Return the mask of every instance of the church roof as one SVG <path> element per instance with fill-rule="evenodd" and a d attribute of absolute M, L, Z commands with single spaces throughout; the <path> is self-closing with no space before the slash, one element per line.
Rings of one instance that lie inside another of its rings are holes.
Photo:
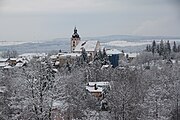
<path fill-rule="evenodd" d="M 82 50 L 83 47 L 86 51 L 96 51 L 96 47 L 98 43 L 98 41 L 80 41 L 76 47 L 74 51 L 75 52 L 81 52 Z"/>

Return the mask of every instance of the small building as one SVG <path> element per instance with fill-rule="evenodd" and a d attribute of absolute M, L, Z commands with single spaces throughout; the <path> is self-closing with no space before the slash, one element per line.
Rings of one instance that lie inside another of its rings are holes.
<path fill-rule="evenodd" d="M 131 62 L 134 58 L 138 57 L 136 56 L 140 54 L 138 53 L 133 53 L 129 52 L 131 53 L 126 53 L 124 54 L 128 61 Z"/>
<path fill-rule="evenodd" d="M 0 68 L 3 68 L 9 64 L 8 62 L 9 58 L 0 58 Z"/>
<path fill-rule="evenodd" d="M 67 64 L 68 63 L 69 64 L 73 64 L 76 60 L 80 58 L 81 54 L 79 53 L 59 53 L 56 61 L 55 62 L 55 66 L 60 67 L 61 67 Z"/>
<path fill-rule="evenodd" d="M 58 55 L 51 55 L 50 58 L 53 63 L 55 63 L 58 57 Z"/>
<path fill-rule="evenodd" d="M 17 62 L 17 58 L 9 58 L 9 60 L 8 61 L 10 66 L 15 66 Z"/>
<path fill-rule="evenodd" d="M 110 90 L 110 83 L 108 82 L 89 82 L 87 86 L 86 85 L 86 90 L 91 93 L 91 94 L 99 99 L 103 99 L 105 93 L 109 90 Z"/>
<path fill-rule="evenodd" d="M 123 54 L 123 53 L 116 49 L 110 49 L 106 50 L 106 52 L 107 56 L 108 54 L 109 60 L 113 68 L 117 67 L 119 64 L 119 59 L 121 54 Z"/>
<path fill-rule="evenodd" d="M 94 96 L 98 98 L 101 98 L 103 95 L 103 88 L 101 87 L 95 87 L 96 85 L 92 87 L 88 86 L 86 86 L 86 90 L 87 90 Z"/>

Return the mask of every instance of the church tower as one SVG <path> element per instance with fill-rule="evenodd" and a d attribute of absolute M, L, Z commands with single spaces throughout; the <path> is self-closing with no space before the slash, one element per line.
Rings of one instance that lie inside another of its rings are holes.
<path fill-rule="evenodd" d="M 74 32 L 71 38 L 71 52 L 73 52 L 75 48 L 78 44 L 80 42 L 80 38 L 78 33 L 77 32 L 76 26 L 74 29 Z"/>

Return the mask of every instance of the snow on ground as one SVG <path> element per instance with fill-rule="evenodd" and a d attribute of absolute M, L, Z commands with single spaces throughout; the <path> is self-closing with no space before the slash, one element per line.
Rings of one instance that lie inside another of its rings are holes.
<path fill-rule="evenodd" d="M 134 46 L 140 46 L 150 44 L 152 44 L 152 41 L 146 41 L 140 42 L 136 42 L 122 41 L 124 40 L 120 41 L 119 40 L 115 41 L 112 41 L 104 43 L 101 43 L 101 45 L 115 46 L 120 47 Z"/>
<path fill-rule="evenodd" d="M 4 46 L 15 45 L 26 43 L 27 42 L 19 41 L 0 41 L 0 46 Z"/>
<path fill-rule="evenodd" d="M 111 46 L 122 47 L 126 47 L 133 46 L 131 47 L 140 46 L 147 45 L 148 44 L 152 44 L 152 42 L 154 39 L 150 39 L 152 40 L 145 40 L 133 41 L 119 40 L 114 40 L 109 42 L 103 43 L 100 44 L 102 45 Z M 179 42 L 180 42 L 180 40 L 178 39 L 171 39 L 165 40 L 167 39 L 164 40 L 163 38 L 164 42 L 169 40 L 171 45 L 172 44 L 173 44 L 174 41 Z M 156 43 L 160 43 L 161 39 L 156 39 L 155 38 Z"/>

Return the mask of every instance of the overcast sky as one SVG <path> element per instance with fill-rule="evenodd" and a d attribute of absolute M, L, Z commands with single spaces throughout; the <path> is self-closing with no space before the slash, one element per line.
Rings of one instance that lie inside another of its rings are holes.
<path fill-rule="evenodd" d="M 77 26 L 78 31 L 81 37 L 101 36 L 110 35 L 147 35 L 151 35 L 180 36 L 180 17 L 179 0 L 0 0 L 0 41 L 4 40 L 9 41 L 27 41 L 46 40 L 56 38 L 64 38 L 62 37 L 70 38 L 73 32 L 74 26 Z"/>

